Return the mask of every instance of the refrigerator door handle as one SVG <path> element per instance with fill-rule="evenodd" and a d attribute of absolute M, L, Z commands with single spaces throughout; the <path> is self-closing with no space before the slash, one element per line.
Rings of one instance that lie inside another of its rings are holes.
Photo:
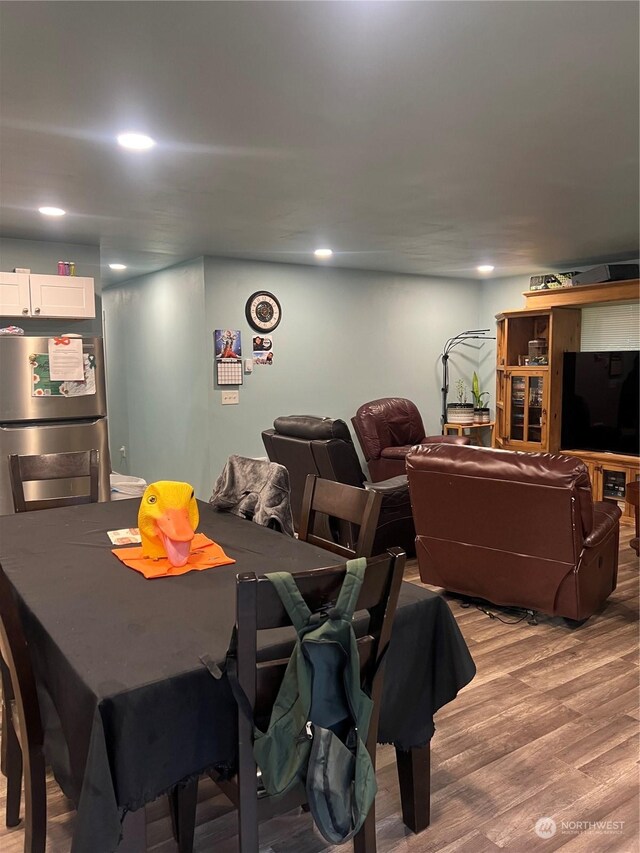
<path fill-rule="evenodd" d="M 0 430 L 7 432 L 13 432 L 18 433 L 24 431 L 25 428 L 46 428 L 47 430 L 66 429 L 70 426 L 94 426 L 99 423 L 106 420 L 106 418 L 99 417 L 91 419 L 82 419 L 66 421 L 24 422 L 20 424 L 0 424 Z"/>

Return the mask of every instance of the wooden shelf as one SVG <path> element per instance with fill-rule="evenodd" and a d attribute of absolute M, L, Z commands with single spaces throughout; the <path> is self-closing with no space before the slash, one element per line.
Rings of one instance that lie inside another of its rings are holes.
<path fill-rule="evenodd" d="M 452 432 L 457 433 L 458 436 L 464 436 L 467 430 L 471 433 L 486 429 L 490 429 L 490 446 L 495 448 L 495 421 L 491 421 L 487 423 L 462 425 L 464 424 L 446 423 L 443 426 L 443 435 L 448 435 Z M 474 438 L 471 443 L 475 443 Z"/>
<path fill-rule="evenodd" d="M 640 280 L 630 280 L 543 290 L 524 292 L 526 310 L 559 307 L 574 307 L 597 303 L 639 300 L 640 296 Z"/>
<path fill-rule="evenodd" d="M 566 455 L 579 457 L 584 460 L 592 461 L 596 461 L 602 464 L 608 463 L 613 464 L 627 465 L 640 468 L 640 457 L 633 455 L 620 454 L 601 451 L 593 451 L 569 449 L 560 449 L 559 453 Z"/>
<path fill-rule="evenodd" d="M 513 373 L 519 374 L 521 371 L 523 374 L 535 371 L 548 371 L 550 365 L 546 364 L 531 364 L 529 365 L 506 365 L 505 369 Z"/>

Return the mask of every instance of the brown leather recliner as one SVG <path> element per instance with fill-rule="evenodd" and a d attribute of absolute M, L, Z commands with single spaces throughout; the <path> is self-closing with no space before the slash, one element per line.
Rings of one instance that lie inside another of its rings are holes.
<path fill-rule="evenodd" d="M 303 492 L 308 474 L 358 487 L 368 487 L 382 494 L 382 502 L 373 549 L 373 553 L 380 553 L 391 547 L 400 547 L 410 555 L 415 554 L 415 533 L 406 474 L 375 484 L 366 482 L 347 424 L 343 420 L 304 415 L 293 415 L 276 418 L 273 429 L 262 431 L 263 442 L 270 460 L 285 466 L 289 473 L 291 488 L 291 501 L 295 528 L 298 529 Z M 357 539 L 357 533 L 348 522 L 333 520 L 333 538 L 346 546 Z"/>
<path fill-rule="evenodd" d="M 616 587 L 617 577 L 620 508 L 614 503 L 593 502 L 587 467 L 577 459 L 557 454 L 516 452 L 475 447 L 424 445 L 413 449 L 406 460 L 417 537 L 416 544 L 421 580 L 461 594 L 485 599 L 498 605 L 517 606 L 580 621 L 595 613 Z"/>
<path fill-rule="evenodd" d="M 405 458 L 413 445 L 428 443 L 439 443 L 469 445 L 471 440 L 467 437 L 449 436 L 426 436 L 422 419 L 418 410 L 414 403 L 408 399 L 392 397 L 375 400 L 361 405 L 351 420 L 368 466 L 371 480 L 375 482 L 405 473 Z"/>

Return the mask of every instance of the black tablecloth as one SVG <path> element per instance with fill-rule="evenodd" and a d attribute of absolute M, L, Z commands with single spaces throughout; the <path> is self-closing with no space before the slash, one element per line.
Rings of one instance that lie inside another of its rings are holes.
<path fill-rule="evenodd" d="M 205 656 L 223 662 L 235 616 L 235 575 L 240 572 L 298 571 L 342 562 L 328 552 L 200 504 L 200 530 L 221 545 L 237 564 L 179 576 L 149 580 L 117 561 L 105 531 L 136 525 L 138 499 L 0 517 L 0 560 L 19 597 L 38 680 L 47 734 L 47 753 L 59 783 L 78 808 L 73 853 L 99 853 L 117 848 L 123 813 L 140 807 L 179 782 L 209 767 L 234 761 L 235 707 L 226 679 L 214 680 L 200 659 Z M 444 599 L 412 584 L 403 584 L 387 660 L 378 740 L 405 748 L 425 744 L 434 733 L 433 714 L 474 677 L 475 665 Z"/>

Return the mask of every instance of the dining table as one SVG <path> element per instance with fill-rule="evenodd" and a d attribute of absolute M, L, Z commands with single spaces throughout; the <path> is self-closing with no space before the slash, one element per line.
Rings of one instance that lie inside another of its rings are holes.
<path fill-rule="evenodd" d="M 34 667 L 45 734 L 45 756 L 62 790 L 76 807 L 71 853 L 110 853 L 127 845 L 127 827 L 149 802 L 210 769 L 232 772 L 236 758 L 237 707 L 223 670 L 235 618 L 236 575 L 247 572 L 298 571 L 340 564 L 343 560 L 329 552 L 198 501 L 200 518 L 198 530 L 220 545 L 234 564 L 149 579 L 125 565 L 113 553 L 108 531 L 136 527 L 139 498 L 0 516 L 0 561 L 16 595 Z M 433 715 L 475 677 L 475 665 L 445 599 L 415 584 L 403 582 L 387 654 L 378 741 L 395 745 L 404 822 L 415 832 L 424 829 L 429 823 L 429 742 L 435 731 Z M 290 641 L 291 635 L 284 629 L 259 639 L 259 650 Z"/>

